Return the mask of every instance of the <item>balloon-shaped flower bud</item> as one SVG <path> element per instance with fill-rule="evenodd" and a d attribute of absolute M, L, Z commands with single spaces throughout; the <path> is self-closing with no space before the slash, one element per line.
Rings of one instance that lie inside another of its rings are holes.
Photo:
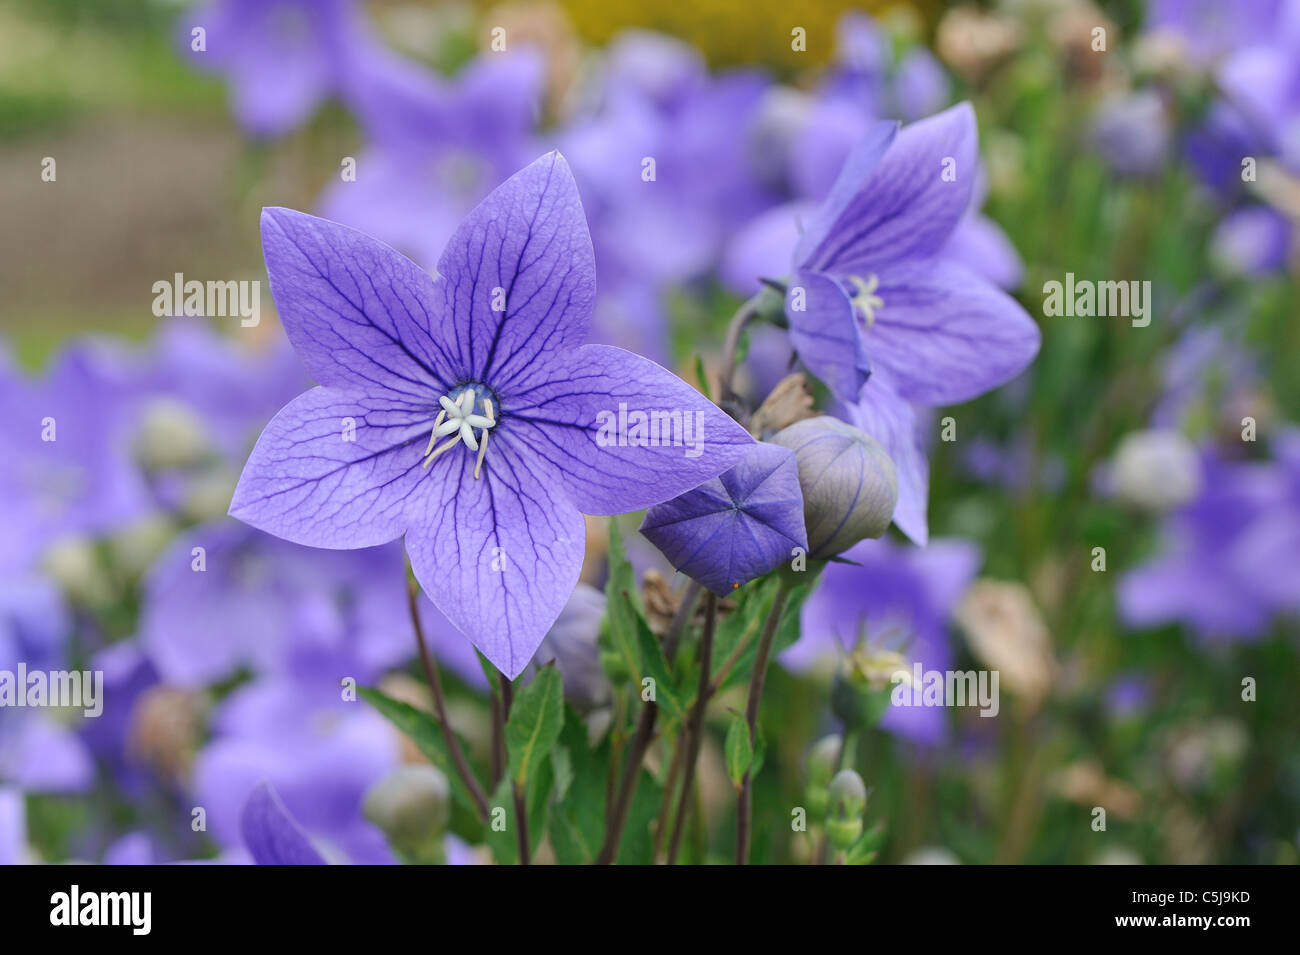
<path fill-rule="evenodd" d="M 867 794 L 865 785 L 859 774 L 851 769 L 845 769 L 837 773 L 828 786 L 830 805 L 826 826 L 828 841 L 838 850 L 847 850 L 861 837 L 863 830 L 863 816 L 866 808 Z"/>
<path fill-rule="evenodd" d="M 807 765 L 807 786 L 805 799 L 812 818 L 819 819 L 824 817 L 829 806 L 829 799 L 827 789 L 836 769 L 844 742 L 840 734 L 829 734 L 818 741 L 810 752 Z"/>
<path fill-rule="evenodd" d="M 897 499 L 897 480 L 894 464 L 880 444 L 860 429 L 830 416 L 821 416 L 797 422 L 777 433 L 769 441 L 795 451 L 804 502 L 804 518 L 811 557 L 825 559 L 841 553 L 863 539 L 881 537 L 891 521 Z"/>
<path fill-rule="evenodd" d="M 397 769 L 372 786 L 365 796 L 363 810 L 365 817 L 385 833 L 393 848 L 417 861 L 426 862 L 440 861 L 443 837 L 449 821 L 451 808 L 449 783 L 441 771 L 431 765 L 406 765 Z"/>

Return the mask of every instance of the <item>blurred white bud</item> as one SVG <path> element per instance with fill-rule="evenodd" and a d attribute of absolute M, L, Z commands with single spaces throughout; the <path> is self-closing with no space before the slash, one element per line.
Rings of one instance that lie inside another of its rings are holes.
<path fill-rule="evenodd" d="M 450 816 L 451 808 L 449 783 L 444 774 L 434 766 L 423 764 L 401 766 L 372 786 L 364 797 L 363 812 L 366 818 L 386 834 L 395 849 L 421 858 L 439 850 Z"/>
<path fill-rule="evenodd" d="M 1130 433 L 1122 439 L 1113 461 L 1112 480 L 1115 493 L 1123 501 L 1152 511 L 1165 511 L 1186 503 L 1199 493 L 1201 482 L 1200 463 L 1194 448 L 1182 434 L 1174 430 L 1154 429 Z"/>
<path fill-rule="evenodd" d="M 159 397 L 151 400 L 144 410 L 136 442 L 136 450 L 140 460 L 145 467 L 152 470 L 170 470 L 193 466 L 203 459 L 210 446 L 203 422 L 194 410 L 182 402 L 166 397 Z"/>

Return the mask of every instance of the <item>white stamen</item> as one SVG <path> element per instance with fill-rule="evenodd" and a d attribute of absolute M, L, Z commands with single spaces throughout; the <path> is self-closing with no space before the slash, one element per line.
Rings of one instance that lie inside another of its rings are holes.
<path fill-rule="evenodd" d="M 425 450 L 424 468 L 428 468 L 436 458 L 461 441 L 472 451 L 478 451 L 474 472 L 475 479 L 480 477 L 489 431 L 496 425 L 495 412 L 491 399 L 482 397 L 484 414 L 475 413 L 474 406 L 478 397 L 472 385 L 462 391 L 455 401 L 445 395 L 438 398 L 441 409 L 433 425 L 429 443 Z M 449 440 L 434 450 L 435 444 L 439 438 L 449 436 Z M 477 437 L 474 432 L 476 428 L 479 432 Z"/>
<path fill-rule="evenodd" d="M 878 277 L 873 273 L 869 273 L 865 281 L 857 276 L 850 277 L 850 281 L 856 286 L 856 291 L 852 297 L 855 309 L 863 315 L 865 327 L 869 329 L 874 323 L 876 316 L 876 310 L 884 306 L 883 299 L 875 294 L 879 284 Z"/>

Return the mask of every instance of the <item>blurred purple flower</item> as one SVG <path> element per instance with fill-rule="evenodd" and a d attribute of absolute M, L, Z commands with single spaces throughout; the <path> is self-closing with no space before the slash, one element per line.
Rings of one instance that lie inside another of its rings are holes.
<path fill-rule="evenodd" d="M 535 155 L 534 131 L 545 85 L 544 61 L 535 51 L 526 47 L 512 52 L 480 56 L 443 84 L 437 108 L 429 112 L 422 127 L 397 140 L 372 146 L 358 157 L 356 181 L 336 181 L 319 200 L 318 211 L 324 217 L 350 226 L 387 242 L 425 267 L 433 265 L 461 221 L 495 186 Z"/>
<path fill-rule="evenodd" d="M 562 677 L 565 699 L 582 713 L 608 705 L 612 698 L 612 688 L 601 665 L 598 642 L 605 609 L 605 595 L 590 585 L 580 582 L 536 652 L 534 662 L 541 666 L 553 660 Z"/>
<path fill-rule="evenodd" d="M 1218 83 L 1224 94 L 1256 128 L 1263 131 L 1269 148 L 1293 172 L 1300 172 L 1300 3 L 1284 2 L 1279 7 L 1276 22 L 1258 37 L 1255 44 L 1238 50 L 1222 64 L 1217 74 Z"/>
<path fill-rule="evenodd" d="M 789 560 L 795 548 L 808 549 L 797 466 L 794 451 L 758 442 L 738 465 L 687 493 L 648 510 L 639 531 L 662 551 L 674 566 L 721 597 Z"/>
<path fill-rule="evenodd" d="M 243 842 L 258 865 L 325 865 L 325 861 L 290 814 L 270 783 L 265 782 L 253 789 L 241 812 L 240 825 Z"/>
<path fill-rule="evenodd" d="M 27 570 L 49 545 L 63 536 L 101 534 L 121 528 L 148 512 L 150 496 L 132 456 L 127 401 L 136 364 L 123 350 L 97 341 L 84 341 L 65 348 L 42 379 L 32 382 L 0 364 L 0 408 L 11 425 L 0 432 L 0 456 L 6 463 L 0 471 L 0 523 L 5 527 L 6 543 L 0 551 L 0 572 Z"/>
<path fill-rule="evenodd" d="M 242 666 L 258 673 L 307 672 L 325 674 L 335 682 L 346 676 L 365 682 L 411 657 L 415 643 L 406 610 L 401 552 L 396 546 L 371 548 L 345 553 L 316 550 L 277 540 L 234 522 L 222 521 L 199 526 L 178 538 L 158 560 L 146 579 L 139 642 L 165 682 L 182 687 L 198 687 L 233 676 Z"/>
<path fill-rule="evenodd" d="M 1210 256 L 1215 263 L 1233 275 L 1247 277 L 1258 277 L 1279 271 L 1286 265 L 1292 240 L 1292 226 L 1286 217 L 1267 206 L 1254 205 L 1241 208 L 1231 213 L 1218 224 L 1211 239 Z"/>
<path fill-rule="evenodd" d="M 1300 472 L 1300 440 L 1293 431 L 1278 437 L 1278 461 L 1228 462 L 1210 450 L 1203 457 L 1204 478 L 1200 495 L 1168 518 L 1163 530 L 1163 545 L 1158 556 L 1126 574 L 1119 584 L 1118 601 L 1121 615 L 1130 627 L 1150 627 L 1177 622 L 1187 625 L 1202 639 L 1251 639 L 1260 637 L 1275 614 L 1300 609 Z"/>
<path fill-rule="evenodd" d="M 1100 105 L 1092 121 L 1090 136 L 1092 147 L 1113 172 L 1121 176 L 1139 178 L 1155 175 L 1161 170 L 1167 156 L 1170 136 L 1170 126 L 1162 98 L 1156 91 L 1148 89 L 1109 98 Z"/>
<path fill-rule="evenodd" d="M 322 386 L 295 399 L 267 427 L 251 455 L 231 505 L 232 515 L 286 539 L 319 547 L 350 549 L 385 543 L 403 535 L 415 575 L 436 606 L 506 675 L 517 677 L 562 609 L 578 580 L 586 529 L 581 513 L 621 513 L 651 506 L 699 484 L 734 464 L 753 440 L 718 408 L 657 364 L 610 346 L 584 345 L 595 292 L 594 258 L 575 184 L 563 158 L 552 152 L 513 176 L 468 216 L 441 257 L 436 280 L 388 247 L 345 227 L 288 210 L 268 209 L 263 214 L 264 251 L 278 310 L 296 350 Z M 699 450 L 617 437 L 606 419 L 628 409 L 691 418 L 704 443 Z"/>
<path fill-rule="evenodd" d="M 27 854 L 26 810 L 24 793 L 16 787 L 0 784 L 0 866 L 10 866 L 25 863 Z"/>
<path fill-rule="evenodd" d="M 1152 0 L 1147 9 L 1145 27 L 1148 32 L 1170 35 L 1177 39 L 1184 55 L 1192 64 L 1204 68 L 1210 67 L 1225 54 L 1268 37 L 1274 29 L 1279 10 L 1285 0 L 1237 0 L 1229 5 L 1217 0 Z"/>
<path fill-rule="evenodd" d="M 780 655 L 781 662 L 791 670 L 806 671 L 826 657 L 835 658 L 853 650 L 863 638 L 871 648 L 898 652 L 911 662 L 920 662 L 925 669 L 947 670 L 953 658 L 947 624 L 953 608 L 977 572 L 981 558 L 975 545 L 963 540 L 936 540 L 924 549 L 895 544 L 883 539 L 863 541 L 842 555 L 855 563 L 833 563 L 826 566 L 817 587 L 801 609 L 800 639 Z M 943 709 L 928 707 L 891 707 L 880 725 L 917 742 L 933 744 L 943 739 Z"/>
<path fill-rule="evenodd" d="M 361 809 L 365 791 L 399 764 L 399 739 L 390 725 L 361 702 L 342 700 L 338 681 L 274 677 L 261 679 L 237 689 L 222 704 L 213 720 L 213 739 L 198 755 L 193 776 L 193 800 L 206 809 L 208 832 L 219 845 L 230 850 L 244 844 L 240 817 L 253 789 L 270 782 L 293 817 L 329 855 L 361 863 L 389 863 L 394 860 L 380 831 L 364 820 Z"/>
<path fill-rule="evenodd" d="M 401 138 L 437 108 L 440 95 L 428 71 L 389 52 L 371 31 L 355 0 L 215 0 L 183 16 L 181 41 L 195 67 L 224 74 L 230 84 L 234 112 L 241 125 L 253 136 L 271 137 L 283 134 L 306 122 L 326 98 L 340 97 L 356 112 L 372 139 Z M 203 29 L 202 50 L 194 32 Z"/>

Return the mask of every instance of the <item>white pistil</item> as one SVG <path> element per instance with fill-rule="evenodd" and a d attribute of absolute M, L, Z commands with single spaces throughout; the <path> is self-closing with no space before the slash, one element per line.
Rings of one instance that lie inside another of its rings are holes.
<path fill-rule="evenodd" d="M 463 441 L 470 450 L 478 452 L 474 473 L 475 479 L 479 478 L 486 450 L 488 432 L 496 423 L 492 401 L 486 397 L 482 398 L 485 414 L 474 413 L 475 394 L 472 388 L 466 388 L 454 402 L 447 396 L 440 397 L 439 402 L 442 409 L 434 423 L 428 445 L 425 450 L 424 468 L 428 468 L 437 457 L 457 444 Z M 434 446 L 438 439 L 450 435 L 450 439 L 434 450 Z M 476 438 L 474 429 L 479 429 L 480 434 Z"/>

